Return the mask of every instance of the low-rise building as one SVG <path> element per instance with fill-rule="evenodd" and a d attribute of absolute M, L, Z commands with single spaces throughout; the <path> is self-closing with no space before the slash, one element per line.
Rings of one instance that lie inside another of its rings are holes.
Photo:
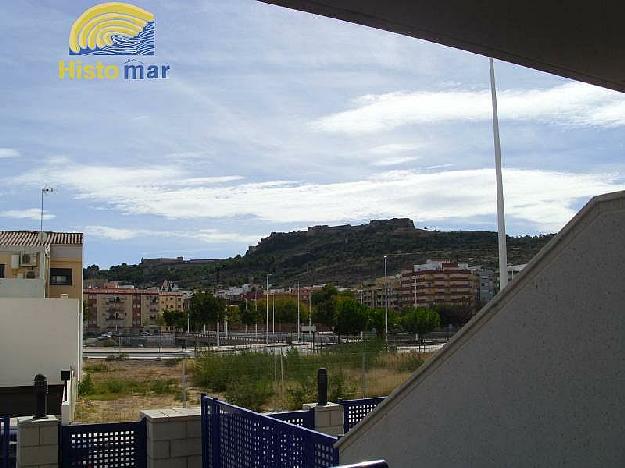
<path fill-rule="evenodd" d="M 5 359 L 0 369 L 0 413 L 13 416 L 30 415 L 34 412 L 33 377 L 37 374 L 46 375 L 48 384 L 48 409 L 51 414 L 61 414 L 64 422 L 72 421 L 82 363 L 82 273 L 83 235 L 79 233 L 24 231 L 0 231 L 0 355 Z"/>
<path fill-rule="evenodd" d="M 67 297 L 82 300 L 82 275 L 83 237 L 82 233 L 23 231 L 0 231 L 0 297 L 49 298 Z"/>

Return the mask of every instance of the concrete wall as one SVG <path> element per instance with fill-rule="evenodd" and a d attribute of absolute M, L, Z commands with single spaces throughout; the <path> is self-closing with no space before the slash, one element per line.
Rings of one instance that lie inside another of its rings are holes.
<path fill-rule="evenodd" d="M 147 419 L 147 468 L 200 468 L 202 464 L 201 429 L 201 409 L 197 408 L 180 408 L 157 410 L 148 410 L 141 412 L 141 417 Z"/>
<path fill-rule="evenodd" d="M 34 279 L 16 278 L 0 278 L 0 297 L 9 298 L 44 298 L 46 284 L 45 280 L 38 278 Z"/>
<path fill-rule="evenodd" d="M 18 418 L 17 468 L 56 468 L 58 465 L 58 456 L 59 420 L 54 416 L 48 416 L 46 419 L 34 420 L 30 416 Z"/>
<path fill-rule="evenodd" d="M 32 386 L 33 378 L 38 372 L 46 375 L 50 384 L 60 384 L 60 369 L 73 368 L 79 377 L 81 366 L 80 358 L 81 348 L 81 327 L 80 302 L 76 299 L 22 299 L 0 298 L 0 372 L 0 387 Z"/>
<path fill-rule="evenodd" d="M 503 466 L 625 466 L 625 449 L 622 442 L 625 423 L 625 282 L 625 191 L 595 199 L 518 275 L 514 282 L 486 307 L 434 358 L 338 443 L 342 463 L 385 458 L 392 467 Z"/>

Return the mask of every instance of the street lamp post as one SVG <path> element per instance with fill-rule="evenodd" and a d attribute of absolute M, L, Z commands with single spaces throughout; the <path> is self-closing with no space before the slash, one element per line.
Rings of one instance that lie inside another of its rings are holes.
<path fill-rule="evenodd" d="M 269 339 L 269 276 L 271 276 L 271 274 L 267 274 L 266 277 L 266 345 L 268 345 Z"/>
<path fill-rule="evenodd" d="M 385 282 L 384 280 L 385 286 L 385 335 L 386 341 L 388 344 L 388 305 L 389 307 L 388 300 L 388 292 L 387 269 L 387 255 L 384 255 L 384 274 Z"/>
<path fill-rule="evenodd" d="M 297 284 L 297 341 L 300 342 L 300 290 L 299 281 Z"/>

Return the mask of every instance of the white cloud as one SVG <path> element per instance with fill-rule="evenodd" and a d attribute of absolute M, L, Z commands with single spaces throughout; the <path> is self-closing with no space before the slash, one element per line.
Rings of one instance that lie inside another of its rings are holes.
<path fill-rule="evenodd" d="M 423 148 L 424 145 L 405 143 L 391 143 L 377 146 L 372 148 L 369 152 L 373 154 L 380 155 L 386 155 L 404 152 L 408 151 L 412 151 Z"/>
<path fill-rule="evenodd" d="M 22 219 L 41 220 L 41 213 L 40 209 L 36 208 L 30 208 L 32 209 L 18 210 L 14 210 L 0 211 L 0 217 Z M 44 210 L 43 220 L 49 220 L 55 218 L 55 215 L 48 212 Z"/>
<path fill-rule="evenodd" d="M 495 215 L 495 177 L 492 169 L 454 170 L 430 169 L 422 171 L 387 171 L 358 180 L 323 184 L 288 181 L 271 181 L 256 183 L 206 183 L 199 185 L 180 168 L 164 167 L 142 168 L 92 167 L 69 164 L 62 168 L 47 167 L 12 180 L 39 186 L 43 179 L 58 186 L 64 186 L 75 192 L 77 198 L 92 200 L 131 215 L 156 215 L 171 219 L 213 219 L 248 216 L 271 223 L 330 223 L 384 217 L 410 217 L 419 221 L 465 220 L 473 217 Z M 579 199 L 625 188 L 619 175 L 602 173 L 587 174 L 507 168 L 504 172 L 507 215 L 534 225 L 541 230 L 558 230 L 574 213 Z M 194 238 L 202 238 L 210 241 L 231 240 L 233 236 L 212 230 L 193 233 Z M 109 231 L 109 236 L 128 237 L 133 233 Z"/>
<path fill-rule="evenodd" d="M 398 165 L 413 161 L 419 159 L 416 157 L 390 157 L 388 158 L 384 158 L 373 162 L 371 165 L 381 167 L 389 166 Z"/>
<path fill-rule="evenodd" d="M 179 238 L 199 240 L 208 243 L 233 242 L 254 242 L 258 240 L 260 236 L 254 235 L 243 235 L 236 233 L 227 233 L 212 229 L 204 229 L 189 231 L 169 231 L 119 228 L 97 225 L 94 225 L 85 227 L 86 234 L 95 237 L 103 238 L 116 241 L 121 241 L 141 237 Z"/>
<path fill-rule="evenodd" d="M 490 91 L 445 90 L 441 91 L 400 92 L 363 96 L 355 101 L 356 108 L 325 116 L 312 122 L 312 128 L 321 131 L 352 134 L 362 134 L 395 129 L 400 126 L 451 121 L 484 121 L 492 118 Z M 503 90 L 498 93 L 499 115 L 502 120 L 533 121 L 569 125 L 616 127 L 625 125 L 625 94 L 582 83 L 568 83 L 546 89 L 514 90 Z"/>
<path fill-rule="evenodd" d="M 15 158 L 20 157 L 20 153 L 16 149 L 10 148 L 0 148 L 0 159 L 2 159 Z"/>

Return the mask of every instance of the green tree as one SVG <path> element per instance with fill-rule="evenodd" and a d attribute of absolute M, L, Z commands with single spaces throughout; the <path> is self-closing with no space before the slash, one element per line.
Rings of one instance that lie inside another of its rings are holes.
<path fill-rule="evenodd" d="M 368 322 L 368 312 L 367 307 L 361 304 L 352 298 L 338 298 L 336 306 L 336 324 L 334 328 L 335 332 L 340 336 L 342 334 L 356 334 L 366 329 Z"/>
<path fill-rule="evenodd" d="M 336 322 L 336 300 L 338 293 L 337 289 L 331 285 L 326 285 L 320 290 L 313 292 L 312 297 L 312 303 L 315 307 L 313 314 L 313 320 L 317 323 L 325 325 L 329 327 L 334 327 Z"/>
<path fill-rule="evenodd" d="M 223 299 L 215 297 L 211 292 L 198 292 L 191 298 L 190 305 L 190 317 L 194 328 L 197 329 L 207 324 L 221 322 L 225 316 L 226 303 Z"/>
<path fill-rule="evenodd" d="M 170 310 L 168 309 L 163 312 L 162 317 L 164 323 L 167 327 L 177 329 L 185 329 L 187 325 L 187 313 L 177 310 Z"/>
<path fill-rule="evenodd" d="M 386 310 L 383 308 L 376 308 L 374 309 L 368 309 L 368 321 L 367 330 L 375 329 L 377 337 L 383 337 L 385 333 L 386 323 Z M 388 309 L 388 327 L 390 331 L 398 327 L 399 323 L 399 317 L 397 312 L 393 309 Z"/>
<path fill-rule="evenodd" d="M 440 316 L 436 310 L 425 308 L 411 308 L 404 312 L 401 322 L 406 331 L 413 333 L 418 333 L 420 341 L 422 341 L 422 337 L 436 328 L 440 326 Z"/>

